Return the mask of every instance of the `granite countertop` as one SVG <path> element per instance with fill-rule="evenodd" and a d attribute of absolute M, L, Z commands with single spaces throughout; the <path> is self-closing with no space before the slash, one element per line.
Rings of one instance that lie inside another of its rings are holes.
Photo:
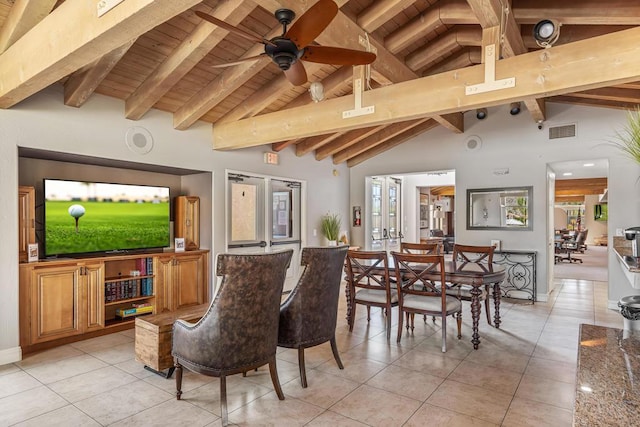
<path fill-rule="evenodd" d="M 640 332 L 585 324 L 580 326 L 580 339 L 576 387 L 576 399 L 574 413 L 574 426 L 590 426 L 600 425 L 623 426 L 637 425 L 640 415 Z"/>
<path fill-rule="evenodd" d="M 639 273 L 640 271 L 640 258 L 633 257 L 632 254 L 631 242 L 626 240 L 624 237 L 619 237 L 617 235 L 614 239 L 614 251 L 620 260 L 623 264 L 630 272 Z"/>

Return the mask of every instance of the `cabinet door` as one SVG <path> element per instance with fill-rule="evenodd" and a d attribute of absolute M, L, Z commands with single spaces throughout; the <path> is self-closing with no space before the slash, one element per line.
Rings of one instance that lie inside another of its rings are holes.
<path fill-rule="evenodd" d="M 78 334 L 82 332 L 82 326 L 80 319 L 79 303 L 81 296 L 81 285 L 80 268 L 76 265 L 71 266 L 60 266 L 33 270 L 31 280 L 31 342 L 36 343 Z"/>
<path fill-rule="evenodd" d="M 174 271 L 172 276 L 174 281 L 173 288 L 174 298 L 173 296 L 174 309 L 178 309 L 185 306 L 203 304 L 206 300 L 204 269 L 204 254 L 184 255 L 176 256 L 174 266 L 173 264 Z"/>
<path fill-rule="evenodd" d="M 172 288 L 173 284 L 173 265 L 175 261 L 175 257 L 171 256 L 161 256 L 155 257 L 154 264 L 155 279 L 154 282 L 154 293 L 156 297 L 155 301 L 156 305 L 155 309 L 155 313 L 160 313 L 175 310 L 172 303 L 173 292 Z"/>
<path fill-rule="evenodd" d="M 176 198 L 175 225 L 175 237 L 181 238 L 185 238 L 185 250 L 195 250 L 199 249 L 199 198 L 192 196 L 180 196 Z"/>
<path fill-rule="evenodd" d="M 35 189 L 32 187 L 24 186 L 20 186 L 18 199 L 19 205 L 18 227 L 19 233 L 19 262 L 26 262 L 28 259 L 28 245 L 31 243 L 35 243 Z"/>
<path fill-rule="evenodd" d="M 82 299 L 86 304 L 86 313 L 82 313 L 85 319 L 84 326 L 87 331 L 91 331 L 104 328 L 105 324 L 104 298 L 104 266 L 101 262 L 94 264 L 86 264 L 81 270 L 83 281 L 83 287 L 85 291 L 85 298 Z"/>

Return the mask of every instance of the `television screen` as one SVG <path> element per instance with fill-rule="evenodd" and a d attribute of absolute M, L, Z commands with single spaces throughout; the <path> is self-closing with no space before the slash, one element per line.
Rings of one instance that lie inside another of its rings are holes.
<path fill-rule="evenodd" d="M 594 219 L 597 221 L 607 221 L 608 217 L 608 213 L 607 204 L 598 204 L 594 205 Z"/>
<path fill-rule="evenodd" d="M 44 219 L 45 256 L 62 255 L 135 249 L 158 248 L 169 246 L 170 198 L 168 187 L 162 187 L 44 179 L 45 202 Z"/>

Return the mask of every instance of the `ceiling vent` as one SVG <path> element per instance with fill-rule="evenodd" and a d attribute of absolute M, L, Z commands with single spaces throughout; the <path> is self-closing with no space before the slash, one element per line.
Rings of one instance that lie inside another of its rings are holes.
<path fill-rule="evenodd" d="M 549 127 L 549 139 L 570 138 L 576 137 L 576 132 L 577 128 L 576 124 L 568 124 L 570 125 L 565 125 L 553 127 Z"/>

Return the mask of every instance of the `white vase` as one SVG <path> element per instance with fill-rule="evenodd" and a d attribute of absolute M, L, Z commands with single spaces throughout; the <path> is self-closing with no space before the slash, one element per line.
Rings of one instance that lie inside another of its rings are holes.
<path fill-rule="evenodd" d="M 328 240 L 328 246 L 337 246 L 337 241 L 335 240 Z"/>

